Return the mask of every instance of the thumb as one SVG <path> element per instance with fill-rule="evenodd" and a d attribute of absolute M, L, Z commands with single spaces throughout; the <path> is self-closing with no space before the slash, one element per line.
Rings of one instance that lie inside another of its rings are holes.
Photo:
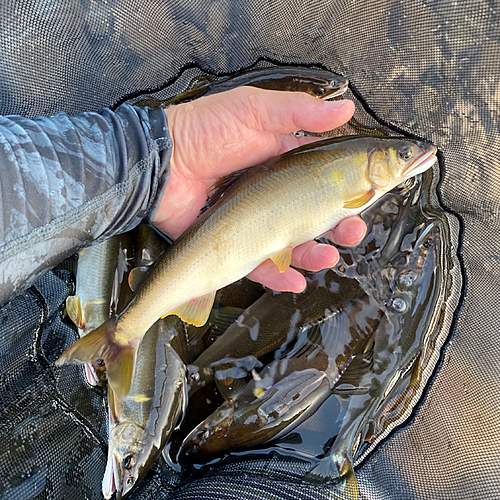
<path fill-rule="evenodd" d="M 321 132 L 333 129 L 344 124 L 353 116 L 355 109 L 355 104 L 351 100 L 327 101 L 318 99 L 308 94 L 299 92 L 277 92 L 255 88 L 245 87 L 237 90 L 244 91 L 248 94 L 243 101 L 249 107 L 250 115 L 253 119 L 253 123 L 247 121 L 247 125 L 257 130 L 269 133 L 289 133 L 302 129 L 314 132 Z M 243 96 L 236 96 L 239 100 Z"/>

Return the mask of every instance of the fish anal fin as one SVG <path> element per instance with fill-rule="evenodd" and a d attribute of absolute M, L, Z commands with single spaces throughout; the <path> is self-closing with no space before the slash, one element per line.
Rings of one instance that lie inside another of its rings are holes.
<path fill-rule="evenodd" d="M 67 314 L 71 320 L 79 329 L 83 330 L 85 327 L 85 320 L 83 316 L 83 312 L 81 304 L 81 298 L 78 296 L 68 296 L 65 303 L 66 309 Z"/>
<path fill-rule="evenodd" d="M 94 361 L 101 358 L 105 362 L 108 381 L 114 392 L 117 399 L 121 400 L 125 397 L 129 390 L 134 369 L 137 346 L 133 347 L 127 344 L 123 344 L 116 342 L 115 337 L 117 318 L 115 315 L 98 328 L 87 335 L 79 339 L 64 352 L 56 362 L 56 366 L 60 366 L 64 364 L 79 364 Z"/>
<path fill-rule="evenodd" d="M 168 315 L 173 314 L 177 315 L 185 322 L 198 327 L 202 326 L 207 322 L 215 299 L 216 291 L 214 291 L 206 294 L 195 299 L 192 299 L 169 312 Z"/>
<path fill-rule="evenodd" d="M 128 283 L 131 290 L 135 292 L 135 291 L 139 286 L 146 276 L 148 272 L 148 266 L 140 266 L 142 267 L 137 267 L 131 270 L 128 277 Z"/>
<path fill-rule="evenodd" d="M 375 195 L 375 190 L 372 188 L 367 192 L 353 199 L 349 200 L 344 203 L 343 207 L 347 209 L 352 209 L 359 208 L 363 206 L 369 202 Z"/>
<path fill-rule="evenodd" d="M 281 274 L 286 271 L 290 265 L 292 258 L 292 252 L 293 248 L 292 246 L 288 246 L 276 255 L 270 258 L 278 267 Z"/>

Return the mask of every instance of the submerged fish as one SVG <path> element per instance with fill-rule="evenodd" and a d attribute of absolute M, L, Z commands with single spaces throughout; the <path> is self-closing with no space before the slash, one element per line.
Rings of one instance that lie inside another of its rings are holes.
<path fill-rule="evenodd" d="M 346 137 L 323 141 L 301 147 L 256 166 L 232 174 L 215 185 L 208 202 L 208 208 L 150 269 L 147 276 L 124 311 L 113 317 L 93 332 L 79 340 L 63 353 L 56 364 L 85 362 L 103 358 L 107 367 L 108 381 L 119 400 L 127 394 L 133 373 L 138 343 L 150 326 L 160 317 L 175 314 L 188 323 L 201 326 L 207 321 L 217 290 L 243 277 L 270 257 L 282 273 L 290 266 L 293 247 L 319 236 L 333 227 L 344 217 L 359 213 L 404 180 L 428 169 L 435 161 L 436 148 L 427 143 L 398 138 Z"/>
<path fill-rule="evenodd" d="M 110 426 L 107 467 L 103 480 L 103 495 L 108 500 L 116 490 L 116 498 L 120 499 L 129 492 L 134 485 L 141 481 L 154 462 L 183 416 L 187 403 L 187 388 L 185 370 L 185 362 L 187 354 L 187 346 L 183 324 L 177 317 L 172 316 L 155 323 L 144 336 L 139 346 L 136 369 L 132 381 L 130 391 L 122 401 L 117 401 L 111 390 L 108 394 L 110 410 Z"/>
<path fill-rule="evenodd" d="M 341 310 L 334 311 L 322 321 L 302 329 L 296 344 L 286 356 L 269 364 L 258 374 L 253 370 L 253 379 L 189 434 L 182 445 L 185 453 L 197 455 L 219 454 L 261 444 L 289 432 L 307 418 L 330 396 L 337 381 L 355 357 L 362 352 L 372 336 L 384 312 L 367 294 L 360 298 L 346 303 Z"/>
<path fill-rule="evenodd" d="M 69 296 L 66 301 L 66 310 L 69 317 L 77 327 L 80 337 L 87 335 L 106 321 L 112 314 L 116 313 L 116 290 L 126 268 L 126 263 L 120 258 L 121 244 L 121 236 L 114 236 L 105 241 L 83 249 L 78 252 L 78 258 L 75 295 Z M 105 364 L 92 360 L 93 362 L 85 365 L 85 374 L 89 385 L 104 385 L 106 381 Z"/>
<path fill-rule="evenodd" d="M 302 327 L 324 319 L 325 315 L 342 307 L 344 303 L 364 295 L 357 281 L 339 276 L 332 270 L 325 270 L 317 273 L 304 273 L 307 284 L 307 293 L 277 293 L 268 291 L 243 312 L 239 318 L 209 347 L 188 367 L 190 394 L 212 381 L 216 372 L 220 375 L 250 359 L 256 360 L 263 355 L 276 349 L 286 342 L 292 341 Z"/>
<path fill-rule="evenodd" d="M 332 72 L 320 69 L 289 66 L 265 68 L 248 70 L 222 80 L 213 82 L 205 77 L 197 77 L 192 80 L 185 91 L 172 98 L 164 100 L 146 99 L 136 104 L 142 107 L 148 106 L 153 108 L 164 107 L 189 101 L 207 95 L 215 94 L 242 86 L 251 86 L 271 90 L 304 92 L 323 99 L 330 99 L 342 95 L 348 88 L 348 80 L 344 77 Z"/>
<path fill-rule="evenodd" d="M 429 323 L 433 324 L 432 330 L 436 329 L 436 302 L 439 296 L 440 277 L 441 271 L 436 272 L 436 249 L 439 244 L 439 233 L 434 223 L 415 231 L 419 234 L 414 249 L 404 250 L 408 227 L 403 217 L 404 233 L 394 230 L 382 250 L 381 260 L 386 261 L 384 267 L 371 271 L 378 290 L 387 295 L 387 311 L 372 347 L 369 364 L 348 367 L 341 381 L 345 383 L 343 391 L 349 397 L 347 411 L 338 434 L 326 455 L 307 475 L 307 479 L 321 482 L 353 474 L 353 466 L 359 450 L 368 448 L 371 443 L 380 441 L 387 427 L 393 428 L 390 422 L 398 419 L 396 408 L 400 411 L 411 403 L 413 387 L 407 396 L 403 398 L 404 390 L 413 383 L 412 374 L 414 367 L 420 363 L 423 346 L 422 333 L 427 330 Z M 397 390 L 400 382 L 404 382 L 402 390 Z"/>

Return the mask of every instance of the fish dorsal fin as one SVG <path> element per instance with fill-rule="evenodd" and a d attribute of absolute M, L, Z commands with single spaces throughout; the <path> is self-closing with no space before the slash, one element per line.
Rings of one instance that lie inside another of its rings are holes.
<path fill-rule="evenodd" d="M 71 320 L 79 329 L 83 330 L 85 327 L 85 320 L 83 316 L 83 312 L 81 304 L 81 300 L 79 296 L 68 296 L 66 300 L 66 310 L 67 314 Z"/>
<path fill-rule="evenodd" d="M 346 201 L 343 206 L 344 208 L 351 209 L 359 208 L 363 206 L 369 202 L 375 195 L 375 190 L 372 188 L 367 192 L 353 199 Z"/>
<path fill-rule="evenodd" d="M 185 322 L 195 326 L 203 326 L 207 321 L 209 316 L 215 299 L 216 291 L 213 291 L 195 299 L 192 299 L 169 312 L 166 316 L 173 314 L 177 315 Z"/>
<path fill-rule="evenodd" d="M 286 271 L 290 265 L 292 258 L 292 252 L 293 246 L 288 246 L 279 253 L 271 258 L 271 259 L 278 267 L 281 274 Z"/>
<path fill-rule="evenodd" d="M 248 167 L 248 168 L 236 171 L 229 174 L 219 179 L 206 190 L 207 198 L 205 206 L 201 209 L 200 213 L 203 213 L 211 207 L 223 196 L 225 192 L 239 180 L 246 176 L 251 169 L 256 167 Z"/>
<path fill-rule="evenodd" d="M 136 267 L 130 271 L 128 278 L 128 283 L 131 290 L 135 292 L 139 286 L 146 276 L 148 272 L 149 266 L 142 266 L 140 267 Z"/>

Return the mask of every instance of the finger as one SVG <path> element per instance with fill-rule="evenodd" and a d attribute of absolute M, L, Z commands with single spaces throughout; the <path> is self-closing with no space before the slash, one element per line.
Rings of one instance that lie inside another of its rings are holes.
<path fill-rule="evenodd" d="M 291 292 L 300 293 L 306 288 L 306 282 L 304 276 L 296 270 L 292 268 L 288 268 L 285 272 L 280 273 L 278 268 L 271 260 L 267 260 L 259 266 L 246 277 L 276 291 L 283 292 Z"/>
<path fill-rule="evenodd" d="M 333 229 L 329 231 L 326 237 L 335 244 L 343 246 L 353 246 L 358 244 L 362 241 L 366 234 L 367 228 L 366 223 L 358 216 L 352 216 L 344 219 Z"/>
<path fill-rule="evenodd" d="M 253 118 L 253 125 L 255 129 L 270 133 L 290 133 L 302 129 L 314 132 L 321 132 L 333 129 L 346 123 L 354 114 L 355 106 L 351 100 L 327 101 L 321 100 L 300 92 L 279 92 L 254 88 L 246 89 L 250 113 Z"/>
<path fill-rule="evenodd" d="M 294 248 L 292 255 L 292 265 L 304 269 L 311 271 L 318 271 L 324 269 L 333 267 L 339 260 L 339 252 L 335 247 L 325 244 L 320 244 L 314 241 L 310 241 Z"/>

